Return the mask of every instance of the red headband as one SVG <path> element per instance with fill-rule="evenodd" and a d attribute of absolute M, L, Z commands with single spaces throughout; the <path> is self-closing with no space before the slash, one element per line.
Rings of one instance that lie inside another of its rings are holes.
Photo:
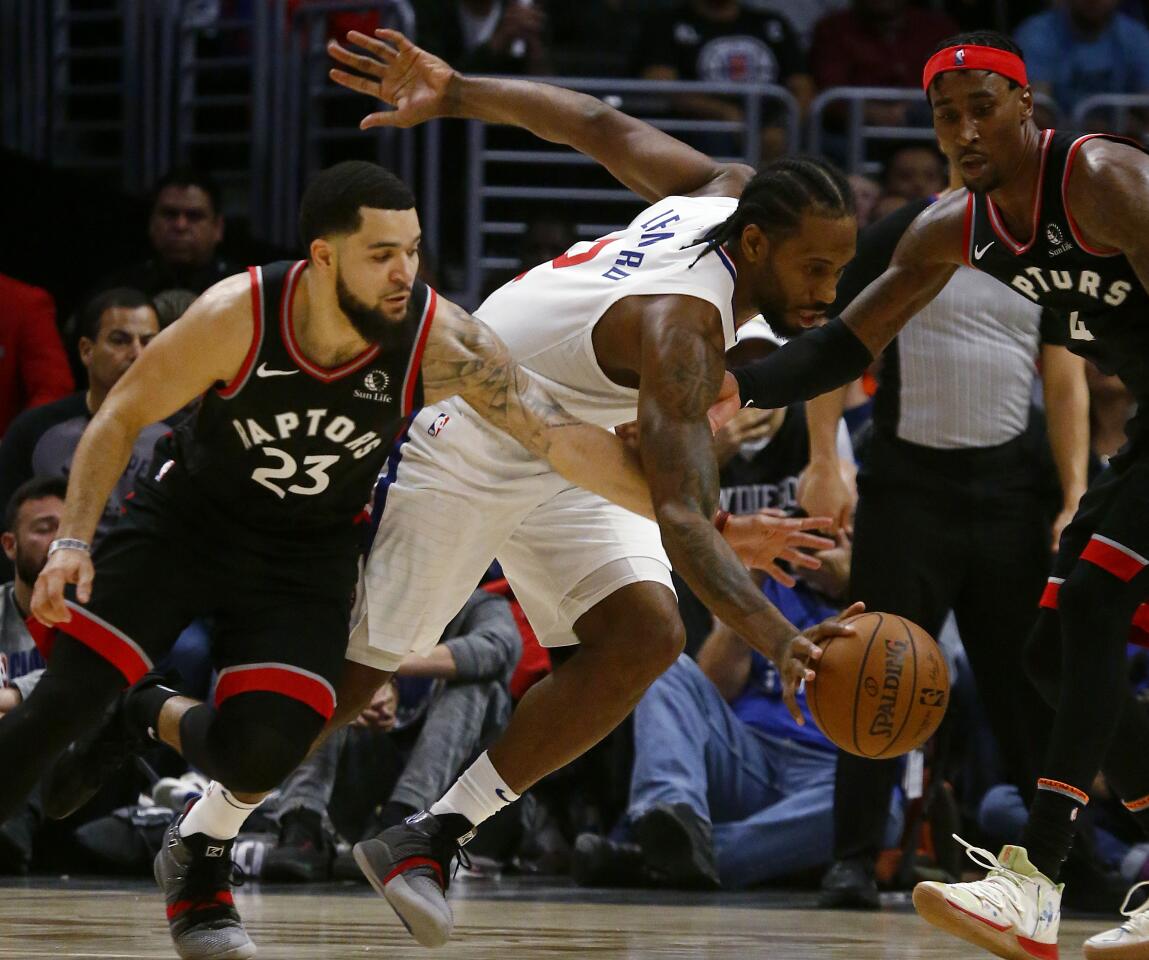
<path fill-rule="evenodd" d="M 926 63 L 923 73 L 923 89 L 927 90 L 934 79 L 940 73 L 958 70 L 986 70 L 1001 75 L 1025 87 L 1028 83 L 1025 65 L 1019 56 L 1008 51 L 986 46 L 967 45 L 949 47 L 935 53 Z"/>

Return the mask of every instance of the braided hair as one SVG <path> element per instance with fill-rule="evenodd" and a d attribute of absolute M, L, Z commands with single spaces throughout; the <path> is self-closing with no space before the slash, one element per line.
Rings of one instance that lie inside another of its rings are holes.
<path fill-rule="evenodd" d="M 844 174 L 833 165 L 821 159 L 805 156 L 793 156 L 775 160 L 764 166 L 746 183 L 736 210 L 728 219 L 713 228 L 697 242 L 706 244 L 694 263 L 703 256 L 731 240 L 740 237 L 745 227 L 753 223 L 771 238 L 785 236 L 797 231 L 805 214 L 809 212 L 832 219 L 855 215 L 855 205 L 852 191 Z"/>

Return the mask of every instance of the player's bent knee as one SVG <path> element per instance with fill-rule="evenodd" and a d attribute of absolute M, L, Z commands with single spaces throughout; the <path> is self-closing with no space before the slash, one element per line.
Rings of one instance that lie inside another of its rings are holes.
<path fill-rule="evenodd" d="M 211 742 L 216 777 L 232 792 L 256 794 L 267 792 L 277 787 L 303 761 L 324 724 L 324 718 L 310 707 L 287 697 L 247 694 L 230 699 L 222 704 L 213 724 Z M 252 703 L 257 695 L 262 704 Z"/>

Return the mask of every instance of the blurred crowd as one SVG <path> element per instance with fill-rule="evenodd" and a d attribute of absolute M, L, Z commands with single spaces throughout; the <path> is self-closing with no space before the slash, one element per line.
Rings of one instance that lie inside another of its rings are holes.
<path fill-rule="evenodd" d="M 954 681 L 954 706 L 939 738 L 895 769 L 893 790 L 869 811 L 874 837 L 859 851 L 834 842 L 841 815 L 839 754 L 809 718 L 799 727 L 781 701 L 779 679 L 770 664 L 709 615 L 680 582 L 680 602 L 689 637 L 687 653 L 649 689 L 627 726 L 494 819 L 468 848 L 474 878 L 505 871 L 567 876 L 584 884 L 736 889 L 771 882 L 819 885 L 829 906 L 876 906 L 877 889 L 961 869 L 946 838 L 954 828 L 989 845 L 1017 837 L 1025 812 L 964 653 L 969 627 L 948 617 L 940 634 Z M 1092 93 L 1149 92 L 1149 3 L 1114 0 L 910 2 L 906 0 L 621 0 L 410 0 L 419 42 L 466 71 L 781 84 L 805 110 L 820 89 L 845 85 L 914 87 L 937 41 L 964 28 L 1009 30 L 1025 50 L 1032 83 L 1066 112 Z M 177 168 L 154 185 L 147 224 L 148 256 L 99 281 L 77 309 L 59 317 L 48 292 L 0 275 L 0 508 L 3 512 L 0 606 L 0 720 L 32 690 L 44 666 L 25 624 L 31 591 L 59 521 L 71 461 L 84 426 L 138 355 L 208 287 L 245 266 L 229 260 L 219 187 L 202 171 Z M 433 655 L 405 662 L 354 725 L 315 753 L 256 816 L 237 851 L 243 870 L 268 882 L 360 879 L 347 846 L 429 805 L 503 728 L 517 699 L 563 654 L 540 647 L 497 566 L 448 628 Z M 146 874 L 172 809 L 203 788 L 203 779 L 157 745 L 81 812 L 61 823 L 46 822 L 34 796 L 21 814 L 0 826 L 0 873 L 84 870 Z M 818 623 L 853 599 L 854 507 L 859 495 L 907 505 L 921 492 L 880 480 L 881 424 L 873 396 L 896 375 L 879 363 L 845 394 L 834 463 L 851 505 L 817 570 L 794 569 L 783 582 L 763 578 L 762 588 L 799 628 Z M 736 513 L 768 509 L 797 515 L 809 506 L 807 411 L 801 403 L 782 410 L 743 410 L 715 437 L 722 468 L 722 507 Z M 931 142 L 892 142 L 875 177 L 854 176 L 861 228 L 884 222 L 947 188 L 947 167 Z M 1149 852 L 1119 804 L 1093 803 L 1075 868 L 1096 881 L 1075 888 L 1109 906 L 1108 882 L 1149 877 Z M 1034 345 L 1028 356 L 1025 488 L 1049 540 L 1069 498 L 1045 436 L 1060 413 L 1046 407 L 1038 368 L 1054 362 Z M 1102 471 L 1121 445 L 1133 402 L 1117 380 L 1082 366 L 1091 475 Z M 209 662 L 211 623 L 199 623 L 182 638 L 169 663 L 187 693 L 203 698 L 214 682 Z M 571 223 L 552 218 L 529 223 L 519 251 L 523 267 L 557 256 L 576 239 Z M 100 526 L 105 534 L 171 424 L 145 429 Z M 765 324 L 751 323 L 728 358 L 731 367 L 765 355 L 780 345 Z M 688 94 L 673 109 L 709 119 L 742 120 L 738 105 L 721 98 Z M 1135 630 L 1129 654 L 1130 684 L 1149 689 L 1149 658 Z M 871 104 L 869 122 L 897 126 L 914 122 L 904 104 Z M 333 33 L 372 24 L 335 18 Z M 241 15 L 251 0 L 221 4 Z M 786 148 L 763 135 L 767 152 Z"/>

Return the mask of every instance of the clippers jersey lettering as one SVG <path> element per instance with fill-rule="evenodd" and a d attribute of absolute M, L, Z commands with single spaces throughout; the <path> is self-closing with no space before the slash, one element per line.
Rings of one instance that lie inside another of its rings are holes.
<path fill-rule="evenodd" d="M 493 292 L 474 313 L 500 336 L 517 362 L 542 379 L 568 412 L 606 428 L 636 419 L 638 391 L 614 383 L 601 368 L 596 358 L 592 337 L 597 322 L 612 304 L 627 296 L 673 294 L 702 298 L 714 305 L 719 314 L 727 347 L 735 343 L 732 301 L 737 269 L 721 247 L 700 257 L 705 246 L 700 242 L 709 230 L 727 219 L 737 206 L 736 199 L 721 197 L 666 197 L 642 212 L 626 227 L 594 242 L 581 241 L 557 259 L 535 266 Z"/>
<path fill-rule="evenodd" d="M 157 472 L 158 487 L 199 495 L 241 528 L 279 538 L 346 536 L 353 532 L 353 521 L 362 512 L 397 434 L 422 403 L 421 356 L 435 311 L 436 293 L 419 280 L 414 284 L 399 346 L 386 351 L 376 345 L 337 369 L 318 368 L 304 356 L 296 341 L 292 319 L 293 300 L 307 262 L 299 260 L 249 268 L 255 336 L 236 379 L 207 392 L 197 414 L 174 433 L 174 457 Z"/>
<path fill-rule="evenodd" d="M 1030 240 L 1020 244 L 1009 233 L 989 195 L 971 193 L 966 210 L 966 263 L 991 275 L 1035 303 L 1059 315 L 1064 326 L 1062 342 L 1073 352 L 1091 360 L 1105 373 L 1118 375 L 1143 405 L 1149 397 L 1149 296 L 1128 260 L 1120 251 L 1094 249 L 1085 242 L 1067 204 L 1067 186 L 1072 166 L 1082 144 L 1096 137 L 1123 143 L 1133 142 L 1109 135 L 1083 135 L 1046 130 L 1041 133 L 1041 166 Z"/>

